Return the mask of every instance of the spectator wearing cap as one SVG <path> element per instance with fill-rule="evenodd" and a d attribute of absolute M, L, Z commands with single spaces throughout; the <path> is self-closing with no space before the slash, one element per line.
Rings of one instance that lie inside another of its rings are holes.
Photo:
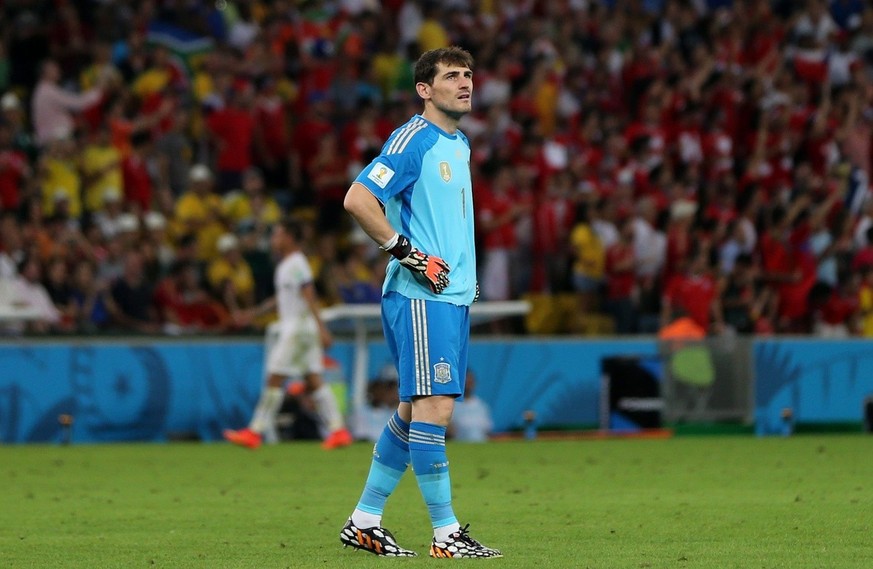
<path fill-rule="evenodd" d="M 207 117 L 206 124 L 213 145 L 217 153 L 217 189 L 222 195 L 234 189 L 241 187 L 243 173 L 253 165 L 253 146 L 255 123 L 253 107 L 254 101 L 254 88 L 250 82 L 238 82 L 232 87 L 227 106 L 217 110 Z"/>
<path fill-rule="evenodd" d="M 218 239 L 217 246 L 219 256 L 210 263 L 207 268 L 207 282 L 209 286 L 222 301 L 225 307 L 232 312 L 237 310 L 249 308 L 255 305 L 255 285 L 252 270 L 243 257 L 238 237 L 231 233 L 225 233 Z"/>
<path fill-rule="evenodd" d="M 93 213 L 98 212 L 103 209 L 105 196 L 112 192 L 118 192 L 120 198 L 123 183 L 121 161 L 121 154 L 117 148 L 112 145 L 110 133 L 108 125 L 102 125 L 97 131 L 82 153 L 82 173 L 84 192 L 84 206 L 87 211 Z"/>
<path fill-rule="evenodd" d="M 116 231 L 113 238 L 119 240 L 124 251 L 130 251 L 138 248 L 140 237 L 141 226 L 139 217 L 135 213 L 125 212 L 118 216 L 117 220 Z"/>
<path fill-rule="evenodd" d="M 664 274 L 665 283 L 674 275 L 683 271 L 682 265 L 688 257 L 692 247 L 694 238 L 691 230 L 697 208 L 697 203 L 686 199 L 680 199 L 673 202 L 670 208 L 670 221 L 666 236 L 666 244 Z"/>
<path fill-rule="evenodd" d="M 62 213 L 73 219 L 78 219 L 82 212 L 81 189 L 82 184 L 80 159 L 76 151 L 76 144 L 69 133 L 61 130 L 54 139 L 48 141 L 37 168 L 43 216 L 51 216 L 57 213 Z"/>
<path fill-rule="evenodd" d="M 160 274 L 166 273 L 176 256 L 175 251 L 168 237 L 166 217 L 161 213 L 157 211 L 149 211 L 144 214 L 143 219 L 144 232 L 143 235 L 143 241 L 144 245 L 152 249 L 155 258 L 160 268 Z"/>
<path fill-rule="evenodd" d="M 124 213 L 121 190 L 117 188 L 108 188 L 105 192 L 102 199 L 103 206 L 99 211 L 95 212 L 91 219 L 100 229 L 101 234 L 106 238 L 111 238 L 120 230 L 118 229 L 119 219 Z"/>
<path fill-rule="evenodd" d="M 32 102 L 32 117 L 37 144 L 44 145 L 59 137 L 71 136 L 75 130 L 76 120 L 73 113 L 77 113 L 98 102 L 102 95 L 102 87 L 99 86 L 79 94 L 65 90 L 58 85 L 61 78 L 61 70 L 56 61 L 48 60 L 43 62 L 40 71 L 40 79 L 34 91 Z"/>
<path fill-rule="evenodd" d="M 191 167 L 189 175 L 189 189 L 177 200 L 174 215 L 180 230 L 184 234 L 196 235 L 198 261 L 207 262 L 216 256 L 216 241 L 225 231 L 222 209 L 222 202 L 220 197 L 214 193 L 212 172 L 204 165 L 197 164 Z"/>
<path fill-rule="evenodd" d="M 32 133 L 27 126 L 27 122 L 23 107 L 19 98 L 15 93 L 10 91 L 4 94 L 0 101 L 0 116 L 5 124 L 10 128 L 13 148 L 25 154 L 31 164 L 35 163 L 37 158 L 37 148 Z"/>
<path fill-rule="evenodd" d="M 101 246 L 98 268 L 98 277 L 109 282 L 121 275 L 125 257 L 130 250 L 136 250 L 138 246 L 140 225 L 138 217 L 131 213 L 122 211 L 116 201 L 109 201 L 109 208 L 115 210 L 111 217 L 107 215 L 95 219 L 93 226 L 97 228 L 97 234 L 93 235 L 94 229 L 88 229 L 93 244 Z M 102 237 L 102 242 L 93 240 Z"/>

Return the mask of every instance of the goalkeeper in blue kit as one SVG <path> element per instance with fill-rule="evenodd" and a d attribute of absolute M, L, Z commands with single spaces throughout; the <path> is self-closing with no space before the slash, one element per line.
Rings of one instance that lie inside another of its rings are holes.
<path fill-rule="evenodd" d="M 480 558 L 501 556 L 500 551 L 481 545 L 459 523 L 453 511 L 445 436 L 455 403 L 464 394 L 470 326 L 469 305 L 477 298 L 477 286 L 469 141 L 457 127 L 461 118 L 471 111 L 473 60 L 468 52 L 455 46 L 428 51 L 417 60 L 414 71 L 417 95 L 424 101 L 424 110 L 392 133 L 379 155 L 361 172 L 349 189 L 343 205 L 365 232 L 393 257 L 388 264 L 382 295 L 382 322 L 385 336 L 399 373 L 400 404 L 375 445 L 370 471 L 360 501 L 339 534 L 342 544 L 386 556 L 415 556 L 415 552 L 400 547 L 391 533 L 381 526 L 383 507 L 410 463 L 430 515 L 434 533 L 430 551 L 432 557 Z"/>

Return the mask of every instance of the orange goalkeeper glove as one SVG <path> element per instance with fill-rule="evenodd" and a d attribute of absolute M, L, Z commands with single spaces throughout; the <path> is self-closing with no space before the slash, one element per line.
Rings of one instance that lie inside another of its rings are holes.
<path fill-rule="evenodd" d="M 403 266 L 412 272 L 423 277 L 434 293 L 441 294 L 450 284 L 448 276 L 450 269 L 449 265 L 442 259 L 434 255 L 429 255 L 412 246 L 408 238 L 402 235 L 398 234 L 391 240 L 383 248 L 398 260 Z"/>

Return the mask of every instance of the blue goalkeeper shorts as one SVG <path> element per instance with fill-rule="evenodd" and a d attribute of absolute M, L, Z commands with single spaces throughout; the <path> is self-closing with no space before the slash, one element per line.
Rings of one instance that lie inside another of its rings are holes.
<path fill-rule="evenodd" d="M 408 298 L 396 292 L 389 292 L 382 298 L 382 323 L 385 336 L 399 373 L 399 395 L 401 401 L 409 402 L 416 397 L 436 395 L 456 396 L 460 401 L 463 397 L 467 366 L 470 328 L 469 307 L 444 302 Z"/>

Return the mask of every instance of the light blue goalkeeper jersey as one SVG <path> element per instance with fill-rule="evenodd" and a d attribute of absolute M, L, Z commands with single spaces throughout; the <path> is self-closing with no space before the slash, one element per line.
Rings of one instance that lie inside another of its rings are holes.
<path fill-rule="evenodd" d="M 428 254 L 439 256 L 450 265 L 450 285 L 440 294 L 433 293 L 427 284 L 392 258 L 389 263 L 382 294 L 395 291 L 409 298 L 441 301 L 461 305 L 471 305 L 475 294 L 476 278 L 472 185 L 469 165 L 470 155 L 469 141 L 463 133 L 448 134 L 419 115 L 415 115 L 407 123 L 395 130 L 385 143 L 379 156 L 361 172 L 355 181 L 365 186 L 385 207 L 386 216 L 394 228 L 409 238 L 413 246 Z"/>

